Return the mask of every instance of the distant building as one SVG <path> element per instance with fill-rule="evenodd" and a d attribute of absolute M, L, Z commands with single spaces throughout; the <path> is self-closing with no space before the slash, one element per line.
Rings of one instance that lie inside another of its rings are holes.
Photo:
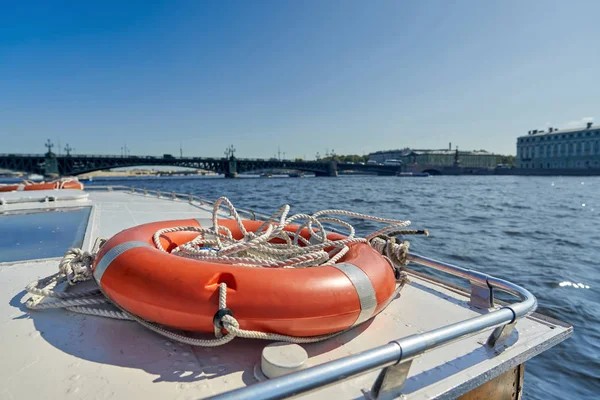
<path fill-rule="evenodd" d="M 443 150 L 419 149 L 410 149 L 407 148 L 399 150 L 380 151 L 369 154 L 369 161 L 374 161 L 378 163 L 384 163 L 388 160 L 400 161 L 405 165 L 417 164 L 422 165 L 445 167 L 457 166 L 473 168 L 494 168 L 501 163 L 502 156 L 487 152 L 483 150 L 477 151 L 461 151 L 445 149 Z"/>
<path fill-rule="evenodd" d="M 403 157 L 411 151 L 410 149 L 407 148 L 403 149 L 392 150 L 382 151 L 378 151 L 374 153 L 369 153 L 369 163 L 379 163 L 383 164 L 387 160 L 403 160 Z"/>
<path fill-rule="evenodd" d="M 568 168 L 600 168 L 600 127 L 588 123 L 585 128 L 562 130 L 549 128 L 548 132 L 535 130 L 529 131 L 528 135 L 519 137 L 517 141 L 517 156 L 516 161 L 517 167 L 531 169 Z"/>

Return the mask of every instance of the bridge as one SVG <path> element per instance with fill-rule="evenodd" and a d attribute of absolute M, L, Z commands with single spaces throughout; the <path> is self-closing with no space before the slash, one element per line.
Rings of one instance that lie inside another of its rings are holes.
<path fill-rule="evenodd" d="M 162 157 L 150 156 L 137 156 L 75 155 L 71 154 L 57 155 L 50 150 L 44 154 L 0 154 L 0 169 L 4 169 L 39 174 L 47 176 L 74 176 L 94 171 L 125 167 L 148 166 L 165 166 L 184 167 L 211 171 L 222 174 L 229 178 L 234 178 L 241 173 L 248 173 L 253 171 L 279 169 L 292 170 L 313 173 L 317 176 L 337 176 L 339 172 L 350 171 L 382 175 L 394 175 L 401 170 L 399 166 L 369 165 L 342 163 L 332 160 L 300 161 L 269 159 L 250 159 L 234 157 L 233 151 L 226 152 L 225 158 L 177 157 L 166 155 Z"/>

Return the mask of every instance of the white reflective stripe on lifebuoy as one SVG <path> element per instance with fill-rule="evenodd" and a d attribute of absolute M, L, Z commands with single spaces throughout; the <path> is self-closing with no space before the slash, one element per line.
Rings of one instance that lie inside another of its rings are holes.
<path fill-rule="evenodd" d="M 100 261 L 96 265 L 93 275 L 97 283 L 100 284 L 103 275 L 112 262 L 120 255 L 129 250 L 134 248 L 143 247 L 153 247 L 152 245 L 146 242 L 138 241 L 131 241 L 129 242 L 125 242 L 117 245 L 104 254 Z"/>
<path fill-rule="evenodd" d="M 364 322 L 371 318 L 373 316 L 377 306 L 376 294 L 371 281 L 367 274 L 357 266 L 349 263 L 340 263 L 332 265 L 345 274 L 354 286 L 359 298 L 361 308 L 361 312 L 352 326 L 355 326 Z"/>

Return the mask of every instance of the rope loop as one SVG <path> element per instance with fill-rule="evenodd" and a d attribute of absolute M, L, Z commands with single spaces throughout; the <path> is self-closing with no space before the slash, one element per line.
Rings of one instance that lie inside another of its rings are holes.
<path fill-rule="evenodd" d="M 65 254 L 59 265 L 59 273 L 65 276 L 69 284 L 71 285 L 91 279 L 92 275 L 92 270 L 91 268 L 96 255 L 78 248 L 70 248 Z"/>

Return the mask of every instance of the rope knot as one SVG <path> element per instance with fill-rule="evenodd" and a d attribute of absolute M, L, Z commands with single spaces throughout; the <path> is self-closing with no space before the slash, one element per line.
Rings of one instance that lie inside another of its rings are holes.
<path fill-rule="evenodd" d="M 224 323 L 225 317 L 229 316 L 233 317 L 233 312 L 228 308 L 220 308 L 215 314 L 213 318 L 213 323 L 216 329 L 221 329 L 225 328 Z"/>
<path fill-rule="evenodd" d="M 408 258 L 408 254 L 410 243 L 407 241 L 399 241 L 397 238 L 386 235 L 380 235 L 375 237 L 369 242 L 373 249 L 374 249 L 387 258 L 391 262 L 397 280 L 400 280 L 402 275 L 401 270 L 409 263 Z"/>
<path fill-rule="evenodd" d="M 426 230 L 412 230 L 402 229 L 375 236 L 369 242 L 372 247 L 391 261 L 394 266 L 394 271 L 398 280 L 399 278 L 401 269 L 403 268 L 409 263 L 408 258 L 408 253 L 410 245 L 410 242 L 396 238 L 395 236 L 412 235 L 420 235 L 429 236 L 429 232 Z"/>
<path fill-rule="evenodd" d="M 228 315 L 224 315 L 221 321 L 223 328 L 227 330 L 230 334 L 235 334 L 237 329 L 239 329 L 239 322 L 232 315 L 226 314 Z"/>
<path fill-rule="evenodd" d="M 66 277 L 69 284 L 73 285 L 78 282 L 89 280 L 92 276 L 92 270 L 91 268 L 96 255 L 78 248 L 70 248 L 65 254 L 59 265 L 59 272 Z"/>

